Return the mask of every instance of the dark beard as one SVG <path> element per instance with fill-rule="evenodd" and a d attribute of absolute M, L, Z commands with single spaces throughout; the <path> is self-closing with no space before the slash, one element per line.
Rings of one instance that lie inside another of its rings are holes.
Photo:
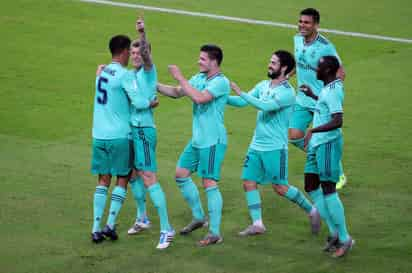
<path fill-rule="evenodd" d="M 273 73 L 268 72 L 267 75 L 267 76 L 273 80 L 274 79 L 278 78 L 280 75 L 281 74 L 280 71 L 276 71 L 278 72 L 271 72 Z"/>

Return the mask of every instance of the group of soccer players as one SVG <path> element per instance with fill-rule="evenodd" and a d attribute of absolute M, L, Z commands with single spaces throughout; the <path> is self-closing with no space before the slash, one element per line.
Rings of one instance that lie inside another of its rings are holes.
<path fill-rule="evenodd" d="M 201 47 L 198 63 L 200 71 L 188 80 L 176 65 L 168 65 L 169 73 L 178 83 L 177 87 L 158 83 L 156 68 L 151 59 L 151 47 L 147 40 L 143 18 L 139 18 L 135 24 L 139 38 L 132 42 L 127 36 L 118 35 L 111 38 L 109 45 L 112 56 L 112 64 L 99 66 L 97 70 L 93 125 L 92 173 L 99 176 L 93 202 L 94 211 L 92 241 L 99 244 L 106 238 L 117 240 L 116 218 L 124 201 L 129 183 L 137 208 L 136 221 L 128 231 L 131 236 L 151 227 L 146 211 L 146 193 L 148 192 L 160 219 L 160 237 L 157 249 L 168 248 L 175 236 L 175 231 L 169 222 L 165 195 L 157 178 L 156 149 L 157 135 L 152 111 L 159 104 L 155 91 L 172 98 L 189 97 L 193 103 L 192 136 L 180 156 L 177 164 L 175 176 L 176 182 L 192 213 L 192 221 L 180 231 L 180 235 L 186 235 L 199 228 L 208 227 L 208 233 L 197 244 L 203 246 L 221 243 L 223 239 L 220 232 L 223 202 L 218 183 L 227 145 L 227 135 L 224 123 L 225 106 L 243 107 L 249 105 L 258 110 L 254 135 L 246 154 L 241 177 L 252 224 L 239 232 L 240 237 L 262 234 L 266 231 L 262 218 L 261 200 L 257 185 L 271 184 L 275 192 L 293 202 L 305 211 L 310 221 L 312 233 L 317 234 L 320 229 L 321 218 L 327 225 L 329 233 L 324 250 L 332 253 L 334 257 L 344 256 L 351 248 L 354 242 L 347 230 L 343 205 L 336 190 L 337 183 L 346 181 L 342 169 L 342 132 L 344 91 L 342 81 L 345 75 L 340 59 L 333 45 L 317 31 L 320 18 L 317 10 L 310 8 L 301 11 L 298 27 L 300 32 L 294 38 L 294 56 L 286 50 L 278 50 L 272 53 L 268 66 L 268 79 L 257 83 L 251 91 L 245 92 L 222 74 L 220 66 L 223 59 L 223 52 L 219 46 L 209 44 Z M 288 183 L 288 141 L 306 152 L 304 188 L 311 201 L 297 188 Z M 107 224 L 101 230 L 101 222 L 112 175 L 117 177 L 116 184 L 112 191 Z M 191 178 L 192 172 L 197 172 L 207 196 L 207 216 L 202 206 L 197 187 Z M 288 81 L 296 72 L 298 87 L 298 94 Z M 132 71 L 126 69 L 130 57 L 133 65 Z M 238 96 L 230 96 L 231 88 Z"/>

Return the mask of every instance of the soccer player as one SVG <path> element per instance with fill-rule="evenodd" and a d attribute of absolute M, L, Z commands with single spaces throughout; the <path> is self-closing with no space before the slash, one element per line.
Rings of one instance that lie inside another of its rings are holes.
<path fill-rule="evenodd" d="M 111 38 L 109 44 L 109 48 L 112 55 L 112 60 L 111 64 L 106 65 L 100 75 L 96 77 L 96 89 L 94 101 L 92 157 L 91 168 L 92 173 L 98 175 L 98 184 L 95 191 L 94 198 L 94 220 L 92 230 L 92 242 L 99 243 L 103 241 L 105 236 L 113 240 L 117 240 L 118 236 L 115 230 L 115 223 L 116 219 L 126 195 L 126 191 L 129 174 L 132 166 L 129 135 L 132 132 L 129 124 L 130 118 L 129 101 L 122 85 L 123 80 L 127 72 L 126 66 L 129 60 L 129 50 L 131 42 L 128 36 L 118 35 Z M 100 224 L 104 211 L 108 189 L 110 185 L 112 176 L 117 176 L 116 185 L 112 191 L 111 202 L 107 224 L 101 232 Z"/>
<path fill-rule="evenodd" d="M 175 232 L 169 223 L 167 209 L 166 199 L 156 175 L 157 168 L 156 155 L 157 134 L 152 110 L 158 103 L 156 96 L 157 74 L 155 66 L 152 61 L 150 50 L 150 45 L 147 40 L 145 31 L 143 18 L 139 18 L 136 23 L 136 30 L 140 38 L 132 43 L 131 48 L 131 58 L 134 69 L 127 73 L 124 80 L 124 88 L 130 100 L 131 106 L 131 115 L 132 135 L 134 154 L 134 166 L 131 181 L 131 185 L 133 194 L 137 203 L 137 218 L 135 224 L 128 230 L 128 234 L 136 234 L 145 229 L 150 228 L 150 222 L 146 216 L 145 205 L 145 195 L 147 190 L 158 212 L 160 219 L 160 237 L 157 249 L 164 249 L 168 247 L 174 238 Z"/>
<path fill-rule="evenodd" d="M 340 63 L 340 66 L 337 74 L 339 78 L 344 79 L 345 73 L 339 57 L 333 44 L 322 35 L 318 33 L 318 29 L 320 20 L 320 14 L 316 9 L 308 8 L 301 11 L 298 26 L 299 34 L 295 35 L 294 40 L 294 48 L 297 68 L 296 69 L 298 87 L 304 84 L 310 86 L 317 96 L 323 87 L 323 82 L 316 79 L 316 70 L 320 57 L 329 55 L 336 56 Z M 313 119 L 313 110 L 316 102 L 311 98 L 305 95 L 305 93 L 298 90 L 295 107 L 290 124 L 289 133 L 290 142 L 303 151 L 304 136 Z M 341 165 L 340 181 L 337 188 L 341 188 L 347 182 Z"/>
<path fill-rule="evenodd" d="M 309 215 L 313 233 L 318 233 L 320 226 L 320 217 L 315 207 L 309 202 L 301 191 L 288 183 L 288 130 L 289 120 L 295 100 L 295 93 L 293 87 L 288 83 L 286 75 L 294 69 L 295 63 L 293 55 L 283 50 L 279 50 L 273 53 L 269 61 L 267 76 L 271 79 L 260 81 L 250 92 L 244 93 L 233 81 L 230 86 L 239 96 L 229 96 L 228 105 L 239 107 L 250 105 L 258 109 L 255 132 L 245 158 L 242 174 L 243 184 L 252 224 L 238 234 L 242 236 L 258 235 L 265 232 L 265 227 L 262 220 L 261 201 L 257 185 L 263 185 L 271 183 L 274 190 L 280 195 L 295 203 Z"/>
<path fill-rule="evenodd" d="M 220 228 L 223 200 L 217 184 L 220 178 L 220 172 L 227 145 L 227 136 L 224 124 L 224 111 L 230 88 L 229 80 L 222 73 L 220 67 L 223 57 L 222 49 L 215 45 L 205 45 L 200 48 L 200 53 L 198 62 L 200 72 L 195 74 L 188 82 L 176 65 L 169 65 L 169 71 L 173 78 L 177 80 L 180 85 L 176 87 L 162 84 L 158 84 L 158 91 L 170 97 L 177 98 L 187 95 L 193 102 L 192 137 L 179 158 L 176 169 L 176 181 L 184 197 L 192 211 L 193 221 L 180 231 L 180 235 L 185 235 L 199 228 L 207 226 L 206 217 L 200 201 L 198 189 L 191 178 L 191 174 L 196 171 L 201 178 L 207 196 L 209 219 L 209 232 L 203 239 L 198 242 L 198 246 L 207 246 L 213 244 L 221 243 L 223 239 L 220 233 Z"/>
<path fill-rule="evenodd" d="M 342 81 L 335 76 L 340 66 L 339 60 L 334 56 L 325 56 L 320 58 L 317 70 L 317 79 L 323 82 L 324 86 L 320 93 L 316 94 L 310 86 L 306 85 L 302 86 L 302 91 L 307 96 L 313 98 L 316 102 L 314 113 L 313 128 L 308 130 L 304 142 L 304 146 L 307 151 L 307 158 L 305 166 L 305 188 L 312 198 L 320 214 L 327 224 L 329 230 L 329 234 L 326 246 L 324 248 L 325 251 L 334 251 L 334 257 L 342 257 L 350 250 L 354 242 L 349 234 L 347 230 L 343 205 L 336 190 L 336 184 L 339 179 L 339 166 L 342 154 L 343 144 L 342 134 L 344 90 Z"/>

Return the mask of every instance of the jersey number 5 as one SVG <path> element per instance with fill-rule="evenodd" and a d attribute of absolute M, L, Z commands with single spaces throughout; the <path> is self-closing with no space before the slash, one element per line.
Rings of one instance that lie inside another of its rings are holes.
<path fill-rule="evenodd" d="M 100 77 L 98 81 L 98 85 L 97 88 L 99 92 L 102 95 L 97 97 L 97 103 L 105 105 L 107 102 L 107 90 L 102 87 L 102 82 L 106 84 L 108 83 L 108 79 L 103 77 Z"/>

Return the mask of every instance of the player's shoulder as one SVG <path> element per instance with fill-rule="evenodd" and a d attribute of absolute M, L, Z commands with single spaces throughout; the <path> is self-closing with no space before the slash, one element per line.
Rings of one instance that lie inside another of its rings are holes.
<path fill-rule="evenodd" d="M 316 38 L 316 42 L 326 46 L 326 45 L 330 45 L 332 44 L 324 35 L 320 34 L 318 34 Z"/>
<path fill-rule="evenodd" d="M 279 85 L 280 92 L 285 93 L 283 94 L 293 96 L 295 95 L 295 91 L 293 86 L 290 84 L 288 80 L 283 80 Z"/>

